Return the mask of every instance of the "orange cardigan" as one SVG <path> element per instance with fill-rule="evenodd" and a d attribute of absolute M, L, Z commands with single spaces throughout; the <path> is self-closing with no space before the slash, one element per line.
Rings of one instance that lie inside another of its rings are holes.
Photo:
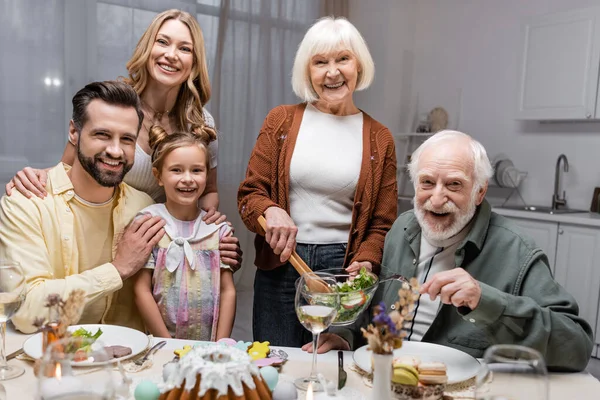
<path fill-rule="evenodd" d="M 266 270 L 274 269 L 282 264 L 262 236 L 263 231 L 256 219 L 272 206 L 277 206 L 289 212 L 289 167 L 306 103 L 294 105 L 282 105 L 271 110 L 264 121 L 249 161 L 245 179 L 241 182 L 238 192 L 238 210 L 246 227 L 257 234 L 255 239 L 256 257 L 255 264 L 258 268 Z M 352 220 L 344 263 L 345 267 L 354 261 L 370 261 L 377 273 L 381 262 L 385 235 L 391 227 L 397 215 L 397 193 L 396 158 L 393 137 L 388 129 L 363 112 L 363 154 L 360 173 L 355 194 Z"/>

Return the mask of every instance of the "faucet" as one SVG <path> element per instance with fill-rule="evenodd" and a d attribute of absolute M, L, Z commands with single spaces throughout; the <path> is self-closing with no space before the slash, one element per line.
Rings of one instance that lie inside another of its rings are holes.
<path fill-rule="evenodd" d="M 554 191 L 552 199 L 552 210 L 556 210 L 560 206 L 566 206 L 567 201 L 566 200 L 566 193 L 567 192 L 563 191 L 563 195 L 561 199 L 559 194 L 560 178 L 560 167 L 561 161 L 564 161 L 563 168 L 563 172 L 568 172 L 569 168 L 569 164 L 567 158 L 564 154 L 561 154 L 557 160 L 555 171 Z"/>

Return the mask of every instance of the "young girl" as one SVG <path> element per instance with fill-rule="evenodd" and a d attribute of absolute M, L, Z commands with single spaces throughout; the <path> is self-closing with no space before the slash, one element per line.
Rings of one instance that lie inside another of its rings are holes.
<path fill-rule="evenodd" d="M 177 133 L 169 134 L 162 128 L 156 125 L 151 128 L 149 141 L 152 149 L 152 161 L 153 173 L 159 185 L 164 188 L 166 199 L 165 204 L 155 204 L 144 209 L 138 215 L 148 214 L 161 216 L 166 222 L 166 235 L 153 250 L 146 267 L 136 275 L 134 287 L 136 304 L 150 333 L 158 337 L 171 337 L 182 339 L 213 341 L 230 336 L 235 314 L 236 295 L 231 269 L 219 260 L 219 241 L 232 233 L 227 224 L 206 224 L 202 219 L 205 212 L 198 207 L 198 200 L 205 190 L 209 164 L 208 152 L 203 131 L 199 133 Z"/>

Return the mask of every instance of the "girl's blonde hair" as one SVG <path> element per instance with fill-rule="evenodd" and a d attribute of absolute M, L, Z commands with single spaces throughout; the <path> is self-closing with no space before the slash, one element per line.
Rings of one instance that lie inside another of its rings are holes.
<path fill-rule="evenodd" d="M 187 80 L 180 88 L 173 111 L 176 123 L 176 131 L 191 131 L 197 133 L 203 132 L 207 134 L 209 143 L 217 138 L 215 129 L 206 125 L 203 114 L 203 106 L 210 100 L 211 90 L 205 52 L 205 46 L 202 31 L 196 19 L 187 12 L 176 9 L 171 9 L 158 14 L 153 20 L 140 39 L 131 58 L 126 64 L 129 74 L 129 78 L 125 78 L 125 82 L 131 85 L 140 96 L 146 87 L 149 75 L 147 65 L 158 32 L 165 21 L 172 19 L 180 21 L 187 26 L 191 34 L 193 43 L 193 53 L 194 59 L 190 75 Z"/>
<path fill-rule="evenodd" d="M 204 152 L 205 156 L 207 171 L 207 175 L 210 169 L 210 162 L 207 144 L 209 139 L 206 132 L 175 132 L 169 135 L 165 129 L 158 125 L 154 125 L 150 128 L 149 137 L 149 143 L 152 150 L 151 159 L 153 168 L 155 168 L 160 177 L 165 158 L 173 151 L 178 148 L 196 145 Z"/>

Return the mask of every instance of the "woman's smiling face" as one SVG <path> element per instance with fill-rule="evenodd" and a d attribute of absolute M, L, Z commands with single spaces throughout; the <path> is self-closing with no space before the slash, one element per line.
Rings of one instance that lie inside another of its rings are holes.
<path fill-rule="evenodd" d="M 193 41 L 190 31 L 186 25 L 180 21 L 175 19 L 169 19 L 163 23 L 158 32 L 149 58 L 147 67 L 150 77 L 156 82 L 168 87 L 175 87 L 180 85 L 189 78 L 194 63 L 193 46 Z"/>
<path fill-rule="evenodd" d="M 352 96 L 356 88 L 359 70 L 359 65 L 357 59 L 351 51 L 347 50 L 338 50 L 325 54 L 318 54 L 312 57 L 309 67 L 310 80 L 319 100 L 331 105 L 352 104 Z"/>

